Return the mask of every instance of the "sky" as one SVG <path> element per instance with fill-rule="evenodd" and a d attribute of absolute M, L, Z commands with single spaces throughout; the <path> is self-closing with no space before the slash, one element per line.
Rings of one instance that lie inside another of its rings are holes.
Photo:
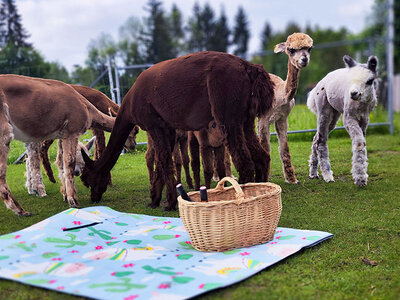
<path fill-rule="evenodd" d="M 90 40 L 98 38 L 102 32 L 110 34 L 118 41 L 118 29 L 131 16 L 142 18 L 149 14 L 144 8 L 148 0 L 16 0 L 16 5 L 21 16 L 23 25 L 30 35 L 29 41 L 44 56 L 47 61 L 55 61 L 72 71 L 75 64 L 84 65 Z M 164 10 L 170 12 L 174 2 L 181 11 L 185 21 L 192 15 L 193 7 L 197 1 L 203 8 L 205 3 L 209 3 L 218 17 L 223 8 L 227 16 L 230 28 L 234 26 L 234 19 L 239 6 L 243 7 L 248 18 L 251 37 L 249 44 L 249 53 L 259 52 L 261 46 L 260 38 L 265 22 L 269 22 L 275 31 L 284 29 L 287 23 L 293 21 L 303 27 L 307 25 L 317 25 L 323 28 L 331 28 L 336 29 L 345 27 L 353 33 L 359 33 L 366 24 L 367 17 L 371 11 L 374 0 L 288 0 L 282 1 L 276 0 L 162 0 Z M 319 42 L 314 40 L 314 44 Z"/>

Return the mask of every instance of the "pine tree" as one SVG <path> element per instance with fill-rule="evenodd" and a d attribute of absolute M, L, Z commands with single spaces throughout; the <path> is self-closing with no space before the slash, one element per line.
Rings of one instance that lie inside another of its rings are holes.
<path fill-rule="evenodd" d="M 212 37 L 211 40 L 210 50 L 218 51 L 223 52 L 227 52 L 227 50 L 230 44 L 229 38 L 230 36 L 230 30 L 227 23 L 227 19 L 224 11 L 222 10 L 221 14 L 214 27 L 214 32 Z"/>
<path fill-rule="evenodd" d="M 270 45 L 271 40 L 272 36 L 272 28 L 271 26 L 267 21 L 264 26 L 264 28 L 261 35 L 261 45 L 262 49 L 260 50 L 272 50 L 272 45 Z"/>
<path fill-rule="evenodd" d="M 164 15 L 164 11 L 162 8 L 162 2 L 155 0 L 149 0 L 147 4 L 149 6 L 145 9 L 151 14 L 148 18 L 146 18 L 144 31 L 142 35 L 142 39 L 145 45 L 146 49 L 147 57 L 147 61 L 155 63 L 174 57 L 173 42 L 170 33 L 170 27 L 169 23 L 167 19 Z"/>
<path fill-rule="evenodd" d="M 26 31 L 23 27 L 21 21 L 21 17 L 18 13 L 17 8 L 15 5 L 14 0 L 3 0 L 1 4 L 0 15 L 0 22 L 1 34 L 0 34 L 3 44 L 12 44 L 18 48 L 23 47 L 31 47 L 31 44 L 26 41 L 29 36 Z"/>
<path fill-rule="evenodd" d="M 203 32 L 201 24 L 201 9 L 197 1 L 194 5 L 193 10 L 193 15 L 189 20 L 188 30 L 189 32 L 189 38 L 187 43 L 189 52 L 193 52 L 200 51 L 204 50 L 204 39 Z"/>
<path fill-rule="evenodd" d="M 236 45 L 236 49 L 234 50 L 234 54 L 239 56 L 241 57 L 245 57 L 248 49 L 248 42 L 250 37 L 250 33 L 248 27 L 248 23 L 247 18 L 245 14 L 244 9 L 240 6 L 238 10 L 238 12 L 235 18 L 235 25 L 233 33 L 233 44 Z"/>
<path fill-rule="evenodd" d="M 173 4 L 172 10 L 170 16 L 170 32 L 172 40 L 173 48 L 174 48 L 173 53 L 174 51 L 175 56 L 177 56 L 182 52 L 184 47 L 183 42 L 184 34 L 182 22 L 182 15 L 176 4 Z"/>

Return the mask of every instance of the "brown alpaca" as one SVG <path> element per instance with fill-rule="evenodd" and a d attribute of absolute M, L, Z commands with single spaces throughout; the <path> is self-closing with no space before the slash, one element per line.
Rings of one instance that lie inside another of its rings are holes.
<path fill-rule="evenodd" d="M 91 126 L 101 129 L 109 128 L 114 123 L 114 119 L 101 113 L 70 86 L 59 81 L 27 77 L 16 75 L 0 75 L 0 195 L 4 201 L 6 206 L 17 214 L 26 216 L 31 214 L 24 210 L 14 198 L 9 189 L 6 181 L 7 159 L 10 143 L 13 138 L 26 142 L 39 142 L 46 139 L 60 138 L 63 151 L 63 161 L 65 181 L 62 183 L 65 191 L 64 198 L 72 208 L 78 206 L 73 174 L 78 138 L 82 134 Z"/>
<path fill-rule="evenodd" d="M 116 117 L 120 107 L 110 99 L 103 93 L 93 88 L 71 84 L 71 85 L 77 92 L 83 96 L 100 111 L 113 117 Z M 50 181 L 54 183 L 56 182 L 51 166 L 48 154 L 48 149 L 55 140 L 47 140 L 42 142 L 39 155 L 46 173 Z M 94 160 L 98 159 L 106 146 L 104 131 L 96 128 L 92 128 L 92 132 L 95 137 L 95 145 Z M 125 149 L 132 151 L 136 148 L 136 135 L 139 130 L 138 126 L 135 126 L 125 143 Z M 75 177 L 81 174 L 75 173 Z M 80 169 L 83 168 L 82 164 Z"/>
<path fill-rule="evenodd" d="M 86 165 L 81 177 L 84 184 L 91 187 L 91 200 L 98 202 L 106 190 L 111 170 L 118 158 L 124 142 L 134 125 L 138 125 L 150 135 L 155 147 L 155 172 L 150 191 L 152 201 L 150 207 L 154 208 L 160 205 L 163 187 L 167 186 L 166 196 L 168 204 L 166 210 L 176 209 L 177 198 L 172 153 L 175 143 L 176 129 L 187 131 L 196 131 L 206 127 L 213 118 L 227 136 L 226 142 L 239 175 L 239 183 L 268 180 L 269 155 L 261 146 L 256 135 L 254 125 L 255 117 L 265 114 L 272 106 L 274 96 L 273 85 L 267 72 L 260 66 L 254 65 L 238 57 L 224 53 L 208 51 L 192 54 L 158 63 L 142 73 L 124 98 L 106 149 L 100 158 L 94 162 L 83 153 Z"/>
<path fill-rule="evenodd" d="M 310 58 L 310 52 L 313 45 L 313 41 L 307 34 L 301 33 L 294 33 L 288 37 L 286 42 L 281 43 L 275 46 L 274 53 L 284 52 L 289 56 L 288 65 L 288 71 L 286 80 L 284 81 L 279 77 L 273 74 L 269 74 L 275 85 L 274 91 L 275 95 L 274 107 L 258 119 L 257 125 L 261 143 L 265 150 L 270 154 L 270 125 L 274 122 L 279 144 L 279 150 L 286 182 L 291 183 L 298 183 L 296 178 L 293 166 L 292 166 L 287 137 L 288 121 L 288 116 L 295 103 L 294 97 L 297 91 L 300 70 L 308 65 Z"/>
<path fill-rule="evenodd" d="M 188 188 L 192 189 L 193 187 L 192 179 L 190 175 L 190 171 L 189 167 L 190 159 L 188 153 L 188 132 L 180 130 L 176 130 L 176 140 L 173 152 L 173 158 L 176 174 L 177 183 L 181 183 L 181 170 L 183 165 L 186 177 L 186 181 Z M 148 140 L 147 145 L 147 150 L 145 155 L 147 167 L 149 175 L 150 183 L 153 180 L 155 171 L 154 168 L 155 156 L 155 152 L 154 143 L 149 134 L 147 136 Z"/>
<path fill-rule="evenodd" d="M 211 121 L 207 128 L 202 129 L 202 130 L 189 133 L 189 141 L 191 156 L 191 164 L 195 185 L 195 189 L 199 191 L 200 185 L 200 152 L 203 166 L 203 173 L 206 187 L 210 188 L 211 184 L 211 180 L 213 177 L 223 178 L 226 176 L 232 176 L 231 167 L 230 156 L 225 150 L 225 137 L 221 129 L 217 125 L 215 121 Z"/>

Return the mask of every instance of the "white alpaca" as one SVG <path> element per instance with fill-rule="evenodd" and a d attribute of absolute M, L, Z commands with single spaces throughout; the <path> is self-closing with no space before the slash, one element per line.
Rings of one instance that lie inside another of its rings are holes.
<path fill-rule="evenodd" d="M 326 75 L 309 94 L 307 102 L 309 109 L 317 115 L 318 119 L 317 132 L 313 140 L 312 147 L 312 151 L 309 162 L 309 178 L 318 178 L 318 165 L 320 165 L 323 178 L 326 182 L 335 181 L 330 166 L 327 142 L 329 132 L 333 130 L 341 114 L 343 114 L 343 123 L 352 140 L 352 149 L 353 153 L 352 166 L 352 174 L 355 184 L 361 186 L 366 186 L 368 177 L 367 172 L 367 156 L 365 135 L 369 120 L 369 115 L 377 102 L 374 84 L 377 74 L 378 59 L 374 56 L 370 56 L 366 64 L 360 64 L 347 55 L 343 57 L 346 68 L 339 69 L 331 72 Z"/>

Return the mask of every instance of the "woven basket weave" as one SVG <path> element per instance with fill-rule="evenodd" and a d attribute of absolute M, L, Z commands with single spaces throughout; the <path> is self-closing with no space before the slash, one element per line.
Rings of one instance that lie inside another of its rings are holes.
<path fill-rule="evenodd" d="M 189 202 L 183 199 L 179 195 L 178 200 L 180 217 L 191 239 L 192 246 L 199 251 L 226 251 L 237 248 L 246 247 L 268 242 L 273 238 L 281 213 L 282 208 L 281 199 L 281 187 L 272 183 L 249 183 L 240 185 L 233 179 L 229 177 L 225 177 L 217 184 L 216 189 L 208 189 L 208 202 L 200 202 L 200 192 L 191 192 L 187 194 L 196 202 Z M 231 182 L 232 186 L 224 188 L 225 181 Z"/>

